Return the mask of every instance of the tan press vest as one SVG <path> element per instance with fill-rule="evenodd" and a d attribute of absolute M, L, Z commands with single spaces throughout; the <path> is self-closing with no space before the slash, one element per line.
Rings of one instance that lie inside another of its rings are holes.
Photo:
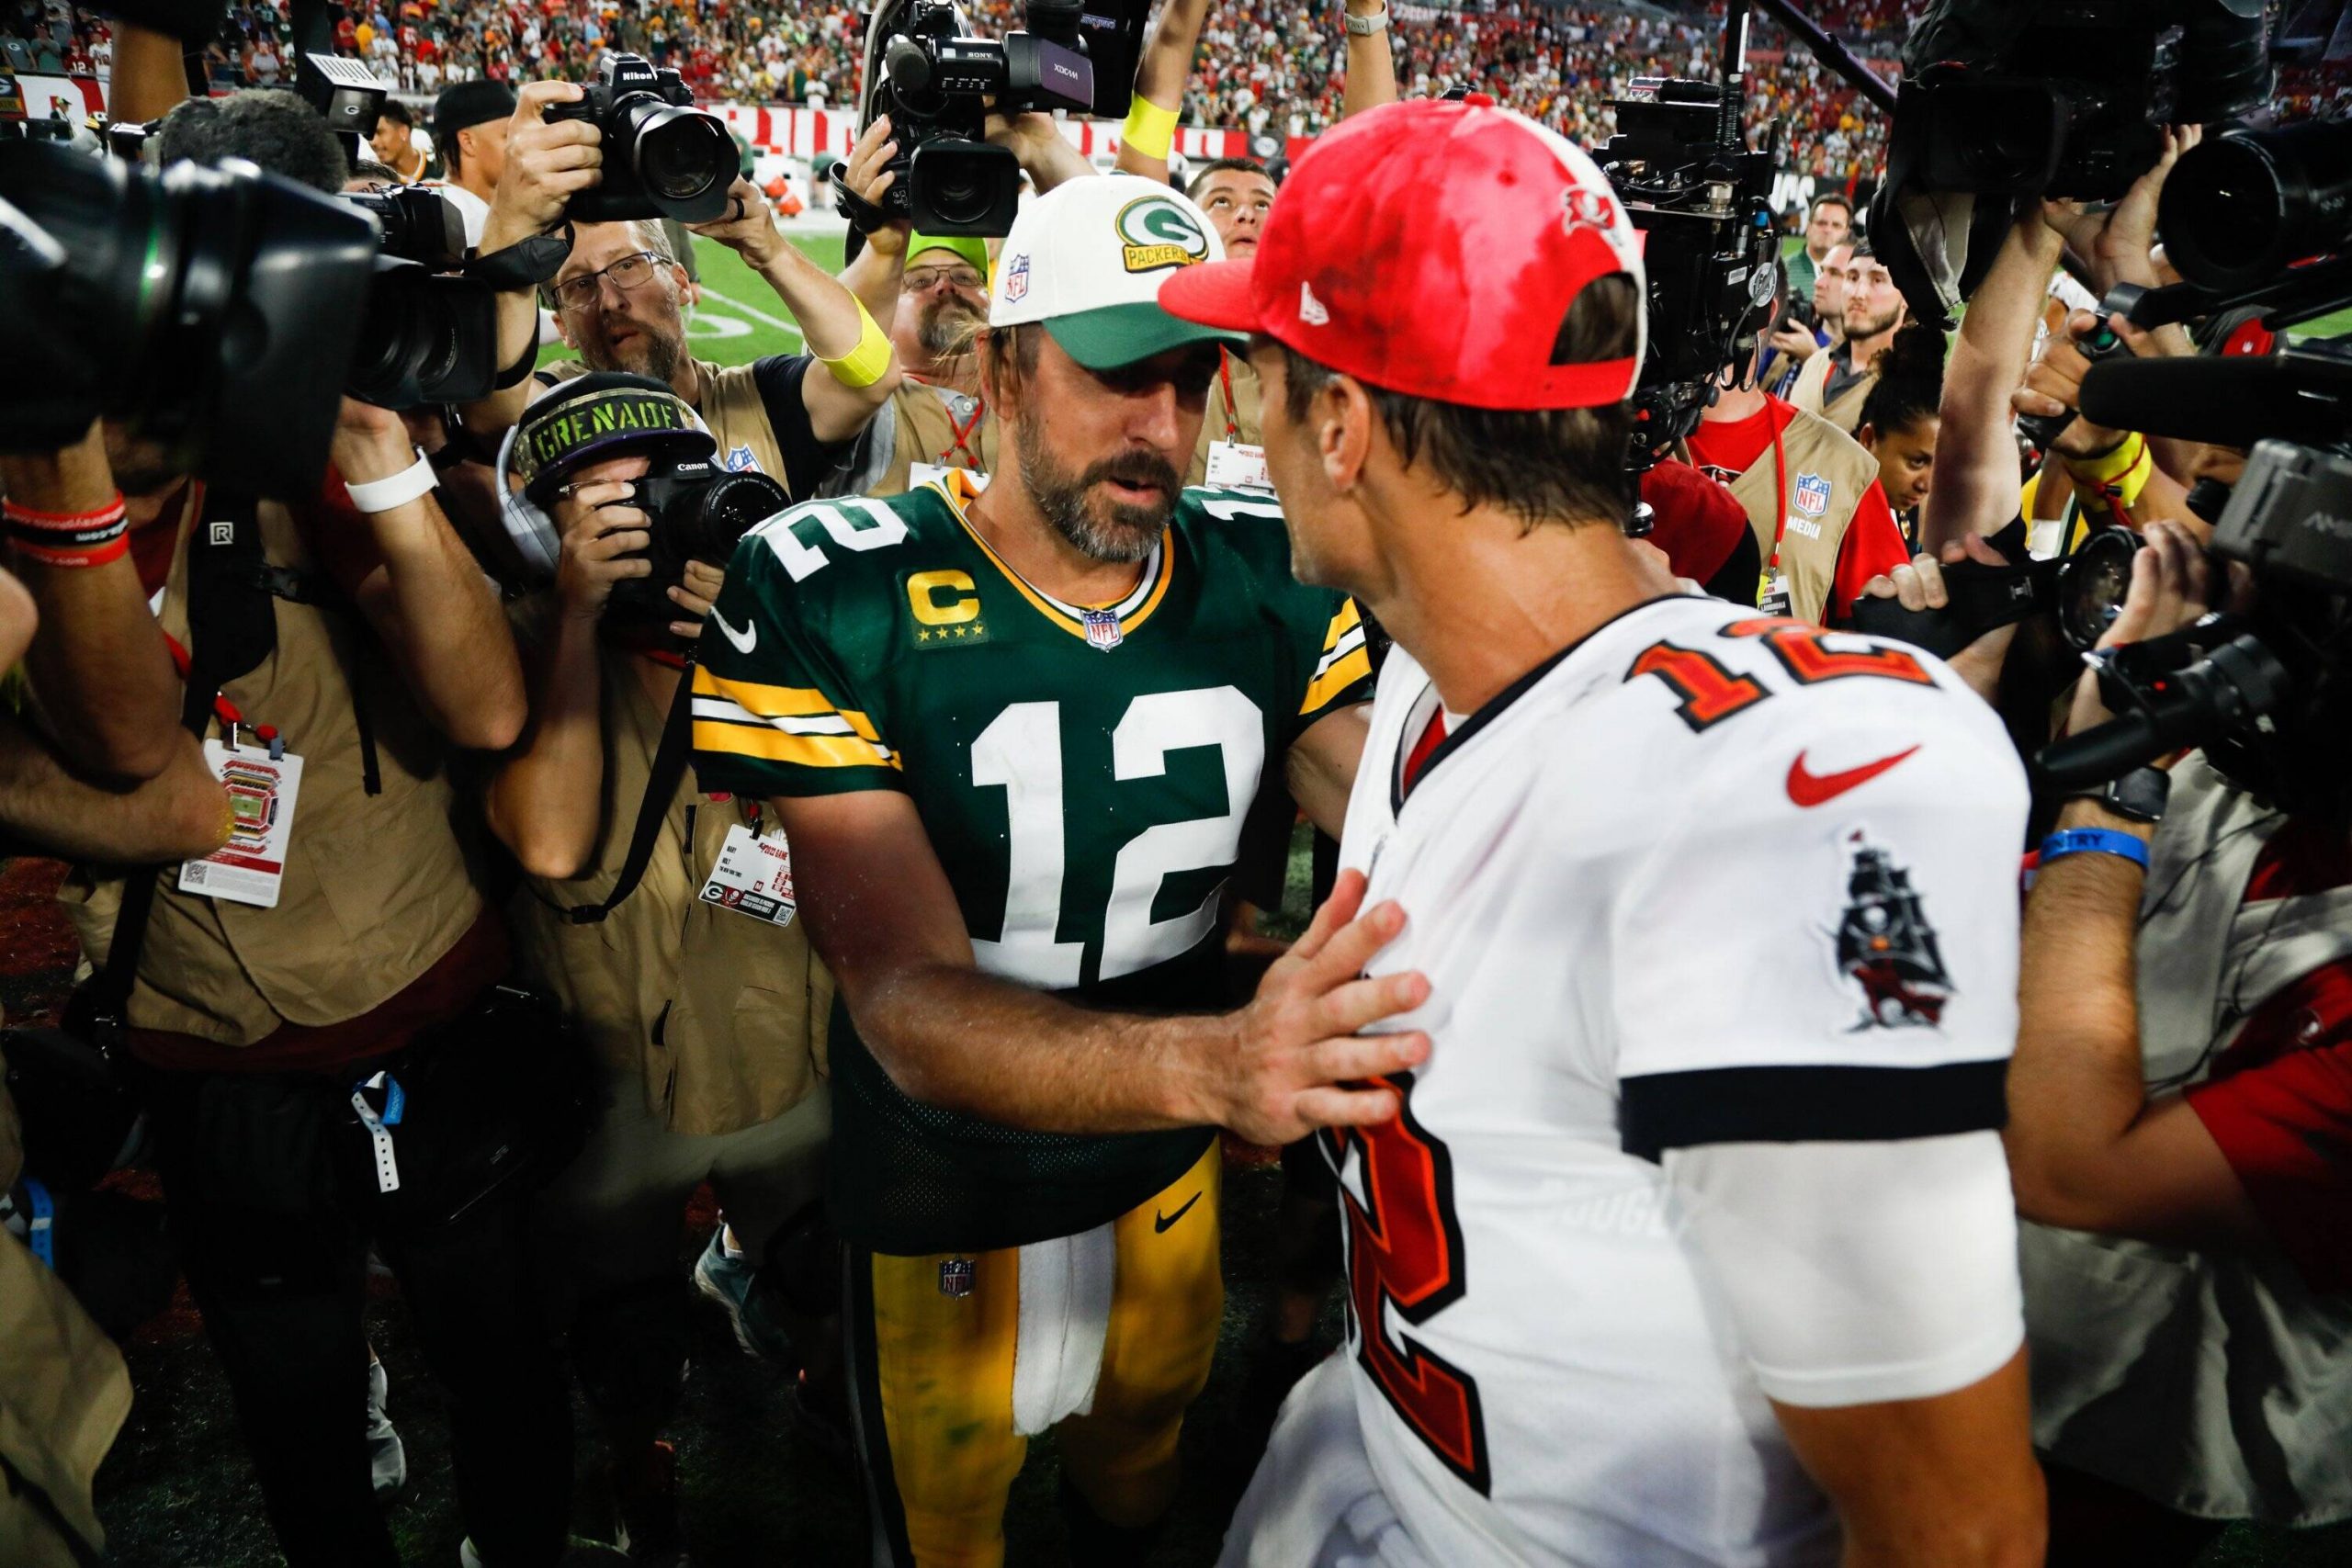
<path fill-rule="evenodd" d="M 1246 355 L 1223 350 L 1223 373 L 1210 383 L 1206 409 L 1193 461 L 1184 479 L 1188 486 L 1205 483 L 1210 450 L 1215 443 L 1230 439 L 1243 445 L 1261 446 L 1261 385 Z"/>
<path fill-rule="evenodd" d="M 628 653 L 605 648 L 598 658 L 605 762 L 605 822 L 589 871 L 563 883 L 531 877 L 509 905 L 520 971 L 549 990 L 582 1029 L 601 1068 L 616 1085 L 641 1082 L 648 1107 L 671 1131 L 693 1134 L 728 1134 L 764 1122 L 799 1104 L 823 1075 L 832 982 L 810 951 L 802 920 L 781 928 L 698 898 L 730 828 L 746 820 L 742 804 L 698 795 L 690 774 L 677 786 L 642 882 L 603 922 L 575 926 L 548 906 L 597 904 L 609 895 L 624 864 L 664 719 Z M 529 637 L 548 623 L 552 595 L 539 595 L 518 608 L 518 630 Z"/>
<path fill-rule="evenodd" d="M 746 454 L 756 469 L 790 490 L 786 465 L 751 366 L 722 367 L 695 359 L 700 395 L 695 410 L 715 438 L 719 464 L 731 469 L 743 469 Z M 560 383 L 587 373 L 587 367 L 576 359 L 548 366 L 546 372 Z"/>
<path fill-rule="evenodd" d="M 921 462 L 993 474 L 998 461 L 999 424 L 993 412 L 971 403 L 978 411 L 977 423 L 964 432 L 962 447 L 957 446 L 956 434 L 973 416 L 969 411 L 958 416 L 957 410 L 967 407 L 965 393 L 943 398 L 942 389 L 909 378 L 891 394 L 891 416 L 894 420 L 891 458 L 878 484 L 864 493 L 881 498 L 901 494 L 913 488 L 912 465 Z"/>
<path fill-rule="evenodd" d="M 129 1412 L 132 1390 L 122 1357 L 55 1275 L 13 1235 L 0 1229 L 0 1461 L 45 1495 L 93 1557 L 103 1547 L 104 1534 L 91 1498 L 94 1477 Z M 0 1562 L 14 1568 L 75 1568 L 77 1557 L 48 1517 L 12 1487 L 0 1483 Z M 15 1184 L 21 1163 L 21 1144 L 10 1100 L 0 1089 L 0 1191 Z"/>
<path fill-rule="evenodd" d="M 1823 400 L 1834 350 L 1824 350 L 1807 358 L 1791 389 L 1788 400 L 1803 411 L 1821 416 L 1849 436 L 1860 426 L 1862 408 L 1878 379 L 1875 370 L 1868 371 L 1825 408 Z"/>
<path fill-rule="evenodd" d="M 321 1027 L 359 1017 L 400 992 L 451 950 L 484 908 L 474 867 L 456 825 L 459 808 L 447 773 L 448 745 L 424 718 L 379 643 L 356 611 L 272 599 L 277 641 L 271 656 L 222 690 L 249 725 L 272 724 L 303 764 L 279 902 L 271 909 L 177 892 L 178 865 L 163 869 L 127 1013 L 131 1027 L 175 1032 L 234 1047 L 254 1044 L 285 1022 Z M 104 964 L 123 886 L 121 874 L 80 867 L 60 895 L 94 964 Z M 285 507 L 263 502 L 257 514 L 266 559 L 332 594 L 331 581 L 311 558 Z M 202 524 L 184 519 L 158 618 L 165 633 L 186 644 L 187 554 Z M 373 731 L 382 791 L 366 794 L 354 681 Z"/>
<path fill-rule="evenodd" d="M 1788 526 L 1781 532 L 1780 562 L 1792 599 L 1791 615 L 1819 626 L 1826 621 L 1842 539 L 1864 494 L 1878 477 L 1878 465 L 1869 452 L 1818 415 L 1799 410 L 1781 435 L 1788 493 L 1783 496 L 1772 449 L 1769 445 L 1728 488 L 1747 515 L 1764 564 L 1770 566 L 1782 507 L 1787 507 Z M 1801 480 L 1826 480 L 1829 489 L 1817 516 L 1792 504 Z"/>

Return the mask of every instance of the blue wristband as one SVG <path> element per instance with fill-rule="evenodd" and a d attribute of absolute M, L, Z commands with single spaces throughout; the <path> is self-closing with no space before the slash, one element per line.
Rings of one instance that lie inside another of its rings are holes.
<path fill-rule="evenodd" d="M 2133 834 L 2108 829 L 2075 829 L 2054 832 L 2041 842 L 2038 867 L 2045 869 L 2054 861 L 2073 854 L 2089 852 L 2111 854 L 2131 861 L 2145 871 L 2151 859 L 2146 842 Z"/>

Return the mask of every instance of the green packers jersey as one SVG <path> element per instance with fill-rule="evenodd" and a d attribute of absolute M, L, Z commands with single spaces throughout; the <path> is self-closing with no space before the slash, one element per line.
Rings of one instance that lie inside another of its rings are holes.
<path fill-rule="evenodd" d="M 956 894 L 982 970 L 1095 1006 L 1141 1011 L 1194 1010 L 1222 997 L 1220 902 L 1261 779 L 1316 719 L 1370 694 L 1363 630 L 1351 601 L 1293 580 L 1279 508 L 1267 497 L 1188 489 L 1128 598 L 1102 610 L 1065 604 L 1029 586 L 996 556 L 963 516 L 974 491 L 956 474 L 900 496 L 807 502 L 768 520 L 740 545 L 700 644 L 692 737 L 701 789 L 777 798 L 888 788 L 910 795 Z M 830 1040 L 836 1093 L 831 1195 L 842 1234 L 880 1253 L 978 1251 L 1078 1233 L 1144 1201 L 1197 1159 L 1208 1130 L 1085 1138 L 1011 1129 L 910 1100 L 887 1077 L 838 1007 Z"/>

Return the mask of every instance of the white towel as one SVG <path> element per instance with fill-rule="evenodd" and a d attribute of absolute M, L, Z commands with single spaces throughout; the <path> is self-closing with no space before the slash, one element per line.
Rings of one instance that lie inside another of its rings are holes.
<path fill-rule="evenodd" d="M 1012 1392 L 1015 1431 L 1025 1437 L 1042 1434 L 1069 1415 L 1089 1413 L 1099 1375 L 1114 1283 L 1116 1251 L 1111 1223 L 1079 1235 L 1029 1245 L 1019 1248 L 1019 1320 Z"/>

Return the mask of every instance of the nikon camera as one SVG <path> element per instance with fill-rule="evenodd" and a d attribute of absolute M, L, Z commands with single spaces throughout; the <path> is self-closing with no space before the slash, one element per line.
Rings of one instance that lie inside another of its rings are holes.
<path fill-rule="evenodd" d="M 544 112 L 548 121 L 585 120 L 600 129 L 604 156 L 601 182 L 570 199 L 567 215 L 579 222 L 667 218 L 684 223 L 709 222 L 726 213 L 729 188 L 740 167 L 740 156 L 731 134 L 718 117 L 694 107 L 692 96 L 677 70 L 655 67 L 641 56 L 616 52 L 606 56 L 596 82 L 586 86 L 581 101 L 551 106 Z"/>

